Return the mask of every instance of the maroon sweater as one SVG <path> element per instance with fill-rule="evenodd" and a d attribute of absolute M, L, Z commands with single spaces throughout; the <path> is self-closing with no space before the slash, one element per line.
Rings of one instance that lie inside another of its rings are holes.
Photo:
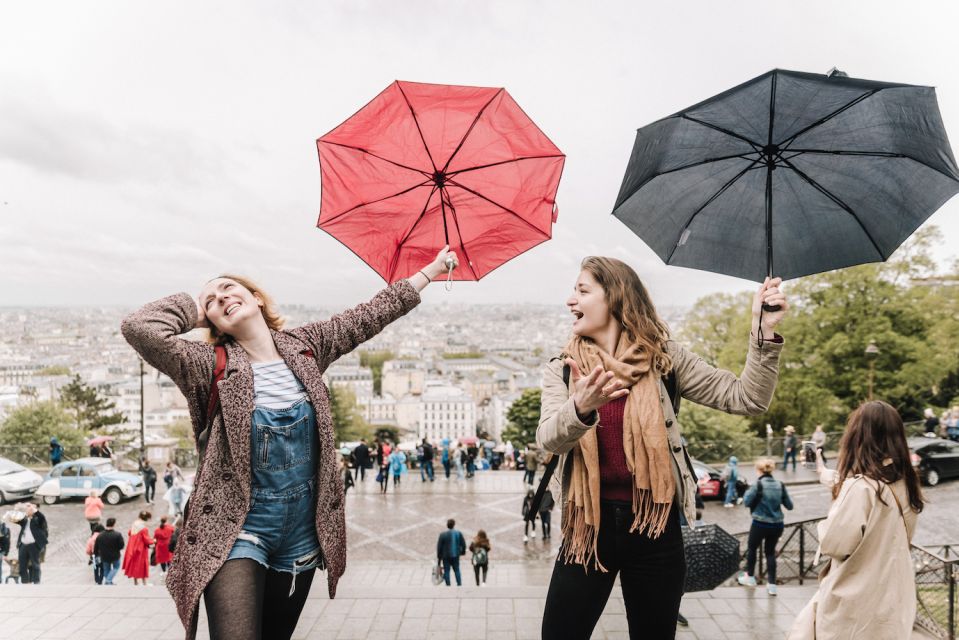
<path fill-rule="evenodd" d="M 601 485 L 600 499 L 632 502 L 632 475 L 628 469 L 623 442 L 623 419 L 626 396 L 612 401 L 599 408 L 599 425 L 597 431 Z"/>

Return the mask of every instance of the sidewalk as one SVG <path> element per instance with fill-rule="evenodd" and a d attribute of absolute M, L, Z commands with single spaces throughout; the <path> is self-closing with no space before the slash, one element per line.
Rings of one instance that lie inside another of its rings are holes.
<path fill-rule="evenodd" d="M 796 486 L 816 484 L 819 483 L 819 476 L 814 469 L 807 468 L 801 463 L 797 464 L 796 471 L 792 471 L 791 464 L 789 470 L 785 471 L 781 470 L 781 460 L 777 462 L 777 468 L 773 473 L 774 477 L 789 486 Z M 738 466 L 741 474 L 751 485 L 754 484 L 758 476 L 753 461 L 740 461 Z"/>

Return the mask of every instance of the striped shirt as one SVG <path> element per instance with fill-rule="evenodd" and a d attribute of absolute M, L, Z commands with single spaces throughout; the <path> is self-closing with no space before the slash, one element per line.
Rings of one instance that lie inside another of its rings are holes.
<path fill-rule="evenodd" d="M 254 379 L 255 401 L 256 406 L 272 409 L 285 409 L 300 400 L 307 397 L 304 387 L 284 361 L 280 361 L 261 363 L 251 363 L 253 369 Z"/>

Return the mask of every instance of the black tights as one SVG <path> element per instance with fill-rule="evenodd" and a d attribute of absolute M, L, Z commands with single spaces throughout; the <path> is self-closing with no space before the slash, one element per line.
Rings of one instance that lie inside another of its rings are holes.
<path fill-rule="evenodd" d="M 204 592 L 204 598 L 211 640 L 288 640 L 292 636 L 308 595 L 316 569 L 297 574 L 295 593 L 288 597 L 291 585 L 291 574 L 268 570 L 257 562 L 249 559 L 234 559 L 226 562 L 215 575 Z"/>

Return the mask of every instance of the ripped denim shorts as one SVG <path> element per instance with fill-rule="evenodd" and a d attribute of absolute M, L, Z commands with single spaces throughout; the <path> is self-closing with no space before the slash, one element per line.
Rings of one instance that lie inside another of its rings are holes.
<path fill-rule="evenodd" d="M 314 476 L 316 466 L 318 441 L 314 411 L 311 404 L 304 399 L 285 409 L 256 408 L 253 415 L 251 453 L 252 473 L 251 506 L 241 530 L 226 560 L 244 558 L 251 559 L 269 569 L 293 574 L 290 595 L 294 593 L 297 573 L 316 568 L 322 564 L 322 554 L 315 529 L 316 482 Z"/>

